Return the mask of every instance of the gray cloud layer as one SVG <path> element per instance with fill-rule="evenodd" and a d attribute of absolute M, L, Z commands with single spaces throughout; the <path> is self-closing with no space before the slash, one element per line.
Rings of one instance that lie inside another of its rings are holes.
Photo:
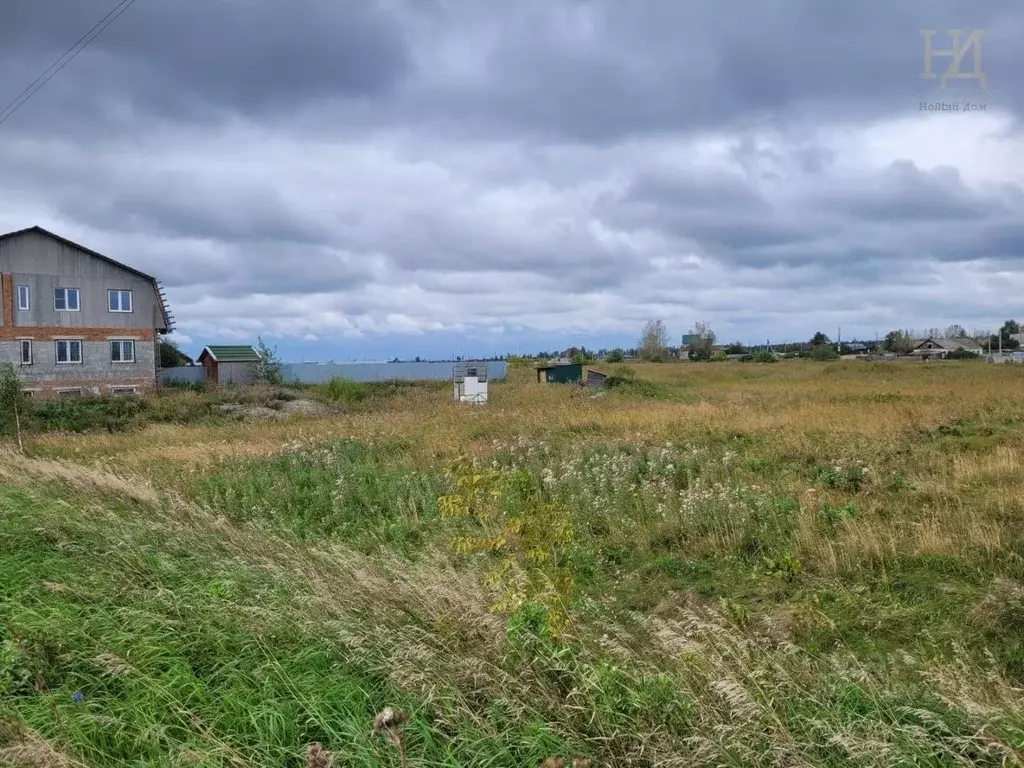
<path fill-rule="evenodd" d="M 0 222 L 6 230 L 40 223 L 162 276 L 184 333 L 197 338 L 220 332 L 325 336 L 520 326 L 538 331 L 632 330 L 655 313 L 680 330 L 705 317 L 730 336 L 795 335 L 838 320 L 850 328 L 989 322 L 1015 310 L 1009 297 L 1020 284 L 1024 241 L 1024 84 L 1024 10 L 1016 0 L 967 3 L 918 0 L 873 5 L 814 2 L 533 0 L 504 4 L 459 0 L 393 0 L 375 3 L 251 0 L 139 1 L 0 129 Z M 0 34 L 0 102 L 16 93 L 111 8 L 110 0 L 6 0 Z M 948 48 L 950 28 L 984 29 L 983 59 L 992 92 L 974 96 L 975 83 L 924 81 L 921 28 L 936 28 L 936 45 Z M 985 104 L 985 110 L 934 113 L 919 110 L 921 100 Z"/>

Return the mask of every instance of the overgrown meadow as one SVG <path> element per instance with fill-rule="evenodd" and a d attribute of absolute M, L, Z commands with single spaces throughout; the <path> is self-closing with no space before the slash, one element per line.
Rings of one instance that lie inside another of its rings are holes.
<path fill-rule="evenodd" d="M 536 766 L 548 758 L 589 760 L 591 766 L 1020 766 L 1024 755 L 1024 367 L 966 363 L 787 362 L 636 365 L 604 391 L 534 383 L 531 370 L 512 369 L 508 382 L 493 382 L 487 407 L 455 404 L 446 385 L 363 387 L 342 382 L 301 393 L 166 392 L 109 416 L 102 405 L 66 405 L 35 417 L 23 453 L 0 452 L 0 766 L 400 766 Z M 264 422 L 224 415 L 221 401 L 302 396 L 324 409 Z M 386 706 L 409 713 L 398 741 L 370 723 Z"/>

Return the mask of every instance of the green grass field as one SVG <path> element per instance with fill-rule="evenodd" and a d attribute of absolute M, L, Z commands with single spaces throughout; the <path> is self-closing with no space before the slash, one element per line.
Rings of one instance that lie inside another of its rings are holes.
<path fill-rule="evenodd" d="M 458 406 L 444 387 L 326 387 L 311 395 L 340 404 L 336 413 L 255 423 L 216 416 L 212 396 L 191 392 L 163 394 L 110 424 L 94 412 L 85 432 L 53 431 L 77 414 L 61 412 L 26 438 L 25 455 L 0 451 L 0 766 L 305 767 L 309 744 L 320 743 L 338 766 L 399 766 L 399 752 L 370 723 L 385 706 L 408 711 L 404 746 L 411 766 L 535 766 L 550 756 L 587 758 L 596 766 L 1021 766 L 1024 756 L 1024 368 L 973 363 L 786 362 L 773 365 L 725 363 L 634 366 L 636 377 L 598 395 L 576 387 L 536 385 L 528 369 L 493 384 L 487 407 Z M 468 487 L 463 515 L 453 514 L 451 496 Z"/>

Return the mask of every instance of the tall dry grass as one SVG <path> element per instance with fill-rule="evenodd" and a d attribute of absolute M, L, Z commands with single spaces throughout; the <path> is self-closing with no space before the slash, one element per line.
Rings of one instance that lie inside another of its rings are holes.
<path fill-rule="evenodd" d="M 126 682 L 137 678 L 130 711 L 101 712 L 126 739 L 106 740 L 82 723 L 69 730 L 41 704 L 46 694 L 23 695 L 14 711 L 42 733 L 55 754 L 83 756 L 89 765 L 115 765 L 150 733 L 163 733 L 165 758 L 205 765 L 277 765 L 302 759 L 376 766 L 399 756 L 393 737 L 369 739 L 369 716 L 388 705 L 408 710 L 400 751 L 411 766 L 536 764 L 551 754 L 588 755 L 595 765 L 672 766 L 1022 765 L 1024 757 L 1024 638 L 1021 468 L 1023 412 L 1014 365 L 772 364 L 637 365 L 637 375 L 656 385 L 642 394 L 534 385 L 521 370 L 493 388 L 486 408 L 459 407 L 442 392 L 419 391 L 334 416 L 265 423 L 151 427 L 128 434 L 34 437 L 25 456 L 0 455 L 0 477 L 9 489 L 0 539 L 0 568 L 18 588 L 5 596 L 24 626 L 42 634 L 64 632 L 82 661 L 116 651 L 132 665 L 119 679 L 72 662 L 71 673 L 109 708 Z M 575 538 L 565 561 L 580 583 L 567 631 L 554 639 L 534 606 L 505 617 L 492 614 L 487 557 L 456 558 L 435 507 L 448 461 L 466 450 L 483 464 L 525 476 L 572 509 Z M 195 682 L 186 670 L 198 657 L 206 677 Z"/>
<path fill-rule="evenodd" d="M 916 430 L 932 428 L 980 413 L 1019 417 L 1023 410 L 1015 394 L 1019 372 L 1014 366 L 990 367 L 973 363 L 896 364 L 853 362 L 823 364 L 795 361 L 773 366 L 727 363 L 635 366 L 640 375 L 665 386 L 662 398 L 634 399 L 592 393 L 575 387 L 535 385 L 529 378 L 530 371 L 511 370 L 509 382 L 491 382 L 491 400 L 486 408 L 469 409 L 452 402 L 446 390 L 424 389 L 381 402 L 379 408 L 355 411 L 328 418 L 181 427 L 161 425 L 128 435 L 40 436 L 30 443 L 36 448 L 73 456 L 114 458 L 139 467 L 159 460 L 193 464 L 220 455 L 270 453 L 286 442 L 322 440 L 346 436 L 360 440 L 403 440 L 424 457 L 449 456 L 467 447 L 485 450 L 490 440 L 592 430 L 606 440 L 659 440 L 711 431 L 763 434 L 790 450 L 814 448 L 822 441 L 886 441 Z"/>

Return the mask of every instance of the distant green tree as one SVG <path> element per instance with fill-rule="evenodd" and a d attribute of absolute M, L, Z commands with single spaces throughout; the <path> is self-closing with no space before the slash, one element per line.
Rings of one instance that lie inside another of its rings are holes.
<path fill-rule="evenodd" d="M 811 359 L 818 361 L 826 361 L 838 359 L 839 355 L 835 348 L 830 344 L 821 344 L 812 348 L 811 355 Z"/>
<path fill-rule="evenodd" d="M 712 359 L 716 337 L 709 323 L 701 321 L 696 323 L 690 334 L 688 355 L 691 360 L 708 360 Z"/>
<path fill-rule="evenodd" d="M 160 361 L 160 368 L 167 368 L 193 365 L 193 360 L 182 352 L 178 346 L 173 342 L 169 340 L 161 340 L 159 347 Z"/>
<path fill-rule="evenodd" d="M 259 382 L 278 385 L 282 384 L 283 365 L 277 355 L 276 348 L 271 348 L 258 336 L 257 349 L 261 359 L 256 365 L 255 380 Z"/>
<path fill-rule="evenodd" d="M 819 330 L 814 335 L 810 341 L 812 348 L 831 344 L 829 337 Z"/>
<path fill-rule="evenodd" d="M 5 361 L 0 364 L 0 434 L 16 436 L 19 450 L 23 452 L 22 434 L 22 416 L 25 412 L 25 399 L 21 382 L 18 377 L 16 369 L 12 363 Z"/>
<path fill-rule="evenodd" d="M 1005 350 L 1010 349 L 1012 350 L 1020 348 L 1020 344 L 1012 335 L 1021 333 L 1020 324 L 1014 320 L 1007 320 L 1000 329 L 998 333 L 991 336 L 990 340 L 993 350 L 1001 346 Z"/>
<path fill-rule="evenodd" d="M 946 328 L 943 335 L 948 339 L 957 339 L 968 338 L 968 333 L 960 324 L 952 324 Z"/>
<path fill-rule="evenodd" d="M 746 347 L 739 341 L 736 341 L 726 346 L 725 350 L 726 354 L 730 355 L 745 354 L 747 351 Z"/>
<path fill-rule="evenodd" d="M 668 344 L 668 335 L 664 322 L 659 319 L 648 321 L 643 330 L 638 346 L 638 353 L 641 358 L 648 361 L 653 361 L 656 357 L 664 361 Z"/>
<path fill-rule="evenodd" d="M 905 354 L 911 351 L 913 347 L 913 339 L 908 331 L 898 330 L 894 330 L 887 333 L 883 343 L 883 347 L 886 351 L 897 354 Z"/>
<path fill-rule="evenodd" d="M 566 355 L 573 364 L 587 364 L 592 362 L 596 359 L 593 352 L 582 346 L 580 347 L 572 347 L 566 350 Z"/>
<path fill-rule="evenodd" d="M 625 356 L 622 349 L 616 349 L 612 350 L 605 356 L 605 361 L 609 363 L 620 363 L 624 360 Z"/>

